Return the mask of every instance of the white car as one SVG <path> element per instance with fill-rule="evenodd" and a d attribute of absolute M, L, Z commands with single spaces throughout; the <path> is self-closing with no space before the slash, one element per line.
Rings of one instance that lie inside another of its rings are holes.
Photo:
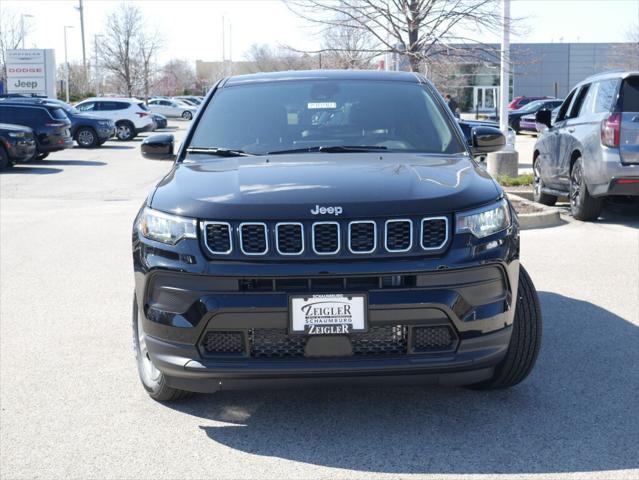
<path fill-rule="evenodd" d="M 186 120 L 192 120 L 198 108 L 196 107 L 177 100 L 163 99 L 155 99 L 149 100 L 148 105 L 151 112 L 161 114 L 168 117 L 180 117 Z"/>
<path fill-rule="evenodd" d="M 151 113 L 143 102 L 139 100 L 131 98 L 112 98 L 97 97 L 87 99 L 74 106 L 82 112 L 90 114 L 95 113 L 98 117 L 107 118 L 113 120 L 116 126 L 116 137 L 120 140 L 131 140 L 140 133 L 154 130 L 154 122 Z"/>

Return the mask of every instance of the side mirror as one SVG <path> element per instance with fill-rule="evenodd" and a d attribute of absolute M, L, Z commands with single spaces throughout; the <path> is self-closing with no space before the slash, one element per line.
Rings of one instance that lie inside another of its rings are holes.
<path fill-rule="evenodd" d="M 177 158 L 174 152 L 174 136 L 170 134 L 156 134 L 148 137 L 141 143 L 141 153 L 144 158 L 155 160 L 168 160 L 173 161 Z"/>
<path fill-rule="evenodd" d="M 474 156 L 477 156 L 501 150 L 506 146 L 506 138 L 498 128 L 486 126 L 477 126 L 472 129 L 472 152 Z"/>
<path fill-rule="evenodd" d="M 552 114 L 551 110 L 545 109 L 540 109 L 535 115 L 535 121 L 537 125 L 537 130 L 542 131 L 552 126 Z"/>

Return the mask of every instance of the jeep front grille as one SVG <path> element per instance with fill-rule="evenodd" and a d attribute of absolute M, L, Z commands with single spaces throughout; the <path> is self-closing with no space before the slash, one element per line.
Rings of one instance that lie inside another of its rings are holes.
<path fill-rule="evenodd" d="M 281 222 L 277 223 L 208 221 L 202 223 L 203 238 L 206 249 L 211 256 L 225 256 L 235 259 L 250 256 L 264 256 L 269 255 L 303 259 L 342 256 L 359 257 L 365 256 L 434 254 L 443 253 L 450 241 L 450 220 L 445 216 L 438 217 L 396 218 L 385 220 L 368 220 L 300 222 Z"/>
<path fill-rule="evenodd" d="M 413 326 L 398 324 L 370 325 L 368 331 L 355 333 L 348 336 L 354 357 L 402 356 L 410 354 L 433 354 L 456 350 L 459 338 L 449 325 L 423 326 Z M 297 334 L 289 334 L 286 328 L 255 328 L 244 331 L 224 331 L 210 330 L 205 332 L 200 343 L 201 352 L 205 356 L 239 356 L 257 359 L 297 359 L 305 357 L 305 349 L 308 336 Z"/>

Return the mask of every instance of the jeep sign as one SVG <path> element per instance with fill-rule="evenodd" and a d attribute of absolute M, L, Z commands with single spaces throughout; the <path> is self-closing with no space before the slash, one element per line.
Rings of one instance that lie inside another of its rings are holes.
<path fill-rule="evenodd" d="M 7 50 L 6 57 L 6 62 L 7 80 L 6 89 L 7 93 L 22 93 L 30 94 L 45 95 L 52 98 L 56 98 L 55 62 L 54 49 L 16 49 L 14 50 Z"/>

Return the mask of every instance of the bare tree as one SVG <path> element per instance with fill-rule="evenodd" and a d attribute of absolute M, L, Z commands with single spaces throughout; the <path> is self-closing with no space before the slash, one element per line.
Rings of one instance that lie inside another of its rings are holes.
<path fill-rule="evenodd" d="M 368 32 L 357 27 L 353 21 L 346 19 L 338 25 L 331 25 L 324 31 L 322 49 L 322 68 L 351 69 L 363 69 L 370 68 L 372 59 L 377 54 L 374 50 L 374 44 Z"/>
<path fill-rule="evenodd" d="M 29 33 L 28 25 L 24 25 L 24 30 L 23 32 L 20 16 L 8 9 L 2 7 L 0 1 L 0 79 L 6 79 L 6 54 L 7 50 L 19 48 L 24 36 Z"/>
<path fill-rule="evenodd" d="M 392 53 L 406 59 L 411 70 L 418 71 L 429 54 L 434 50 L 472 42 L 473 34 L 488 31 L 496 31 L 501 25 L 497 2 L 493 0 L 285 0 L 291 10 L 308 21 L 325 25 L 358 29 L 370 37 L 373 46 L 360 51 L 364 53 Z"/>
<path fill-rule="evenodd" d="M 254 64 L 255 71 L 262 72 L 292 70 L 299 70 L 312 68 L 317 64 L 317 60 L 307 54 L 303 53 L 284 47 L 278 47 L 274 48 L 270 46 L 262 44 L 263 45 L 254 44 L 249 49 L 245 56 L 248 61 Z"/>
<path fill-rule="evenodd" d="M 127 95 L 132 97 L 138 73 L 137 71 L 136 44 L 138 33 L 142 27 L 142 15 L 138 8 L 130 4 L 122 4 L 119 10 L 115 11 L 107 16 L 104 34 L 104 39 L 100 51 L 103 68 L 112 73 L 121 83 Z"/>
<path fill-rule="evenodd" d="M 157 83 L 158 89 L 164 94 L 172 96 L 188 94 L 196 90 L 196 78 L 194 69 L 188 62 L 178 59 L 173 59 L 165 64 L 160 73 L 160 77 Z"/>
<path fill-rule="evenodd" d="M 155 56 L 161 47 L 162 41 L 161 37 L 158 31 L 151 33 L 147 33 L 143 31 L 139 34 L 139 59 L 140 65 L 139 72 L 141 77 L 142 89 L 145 101 L 148 101 L 152 80 L 152 78 L 156 70 L 156 67 L 154 61 Z"/>

